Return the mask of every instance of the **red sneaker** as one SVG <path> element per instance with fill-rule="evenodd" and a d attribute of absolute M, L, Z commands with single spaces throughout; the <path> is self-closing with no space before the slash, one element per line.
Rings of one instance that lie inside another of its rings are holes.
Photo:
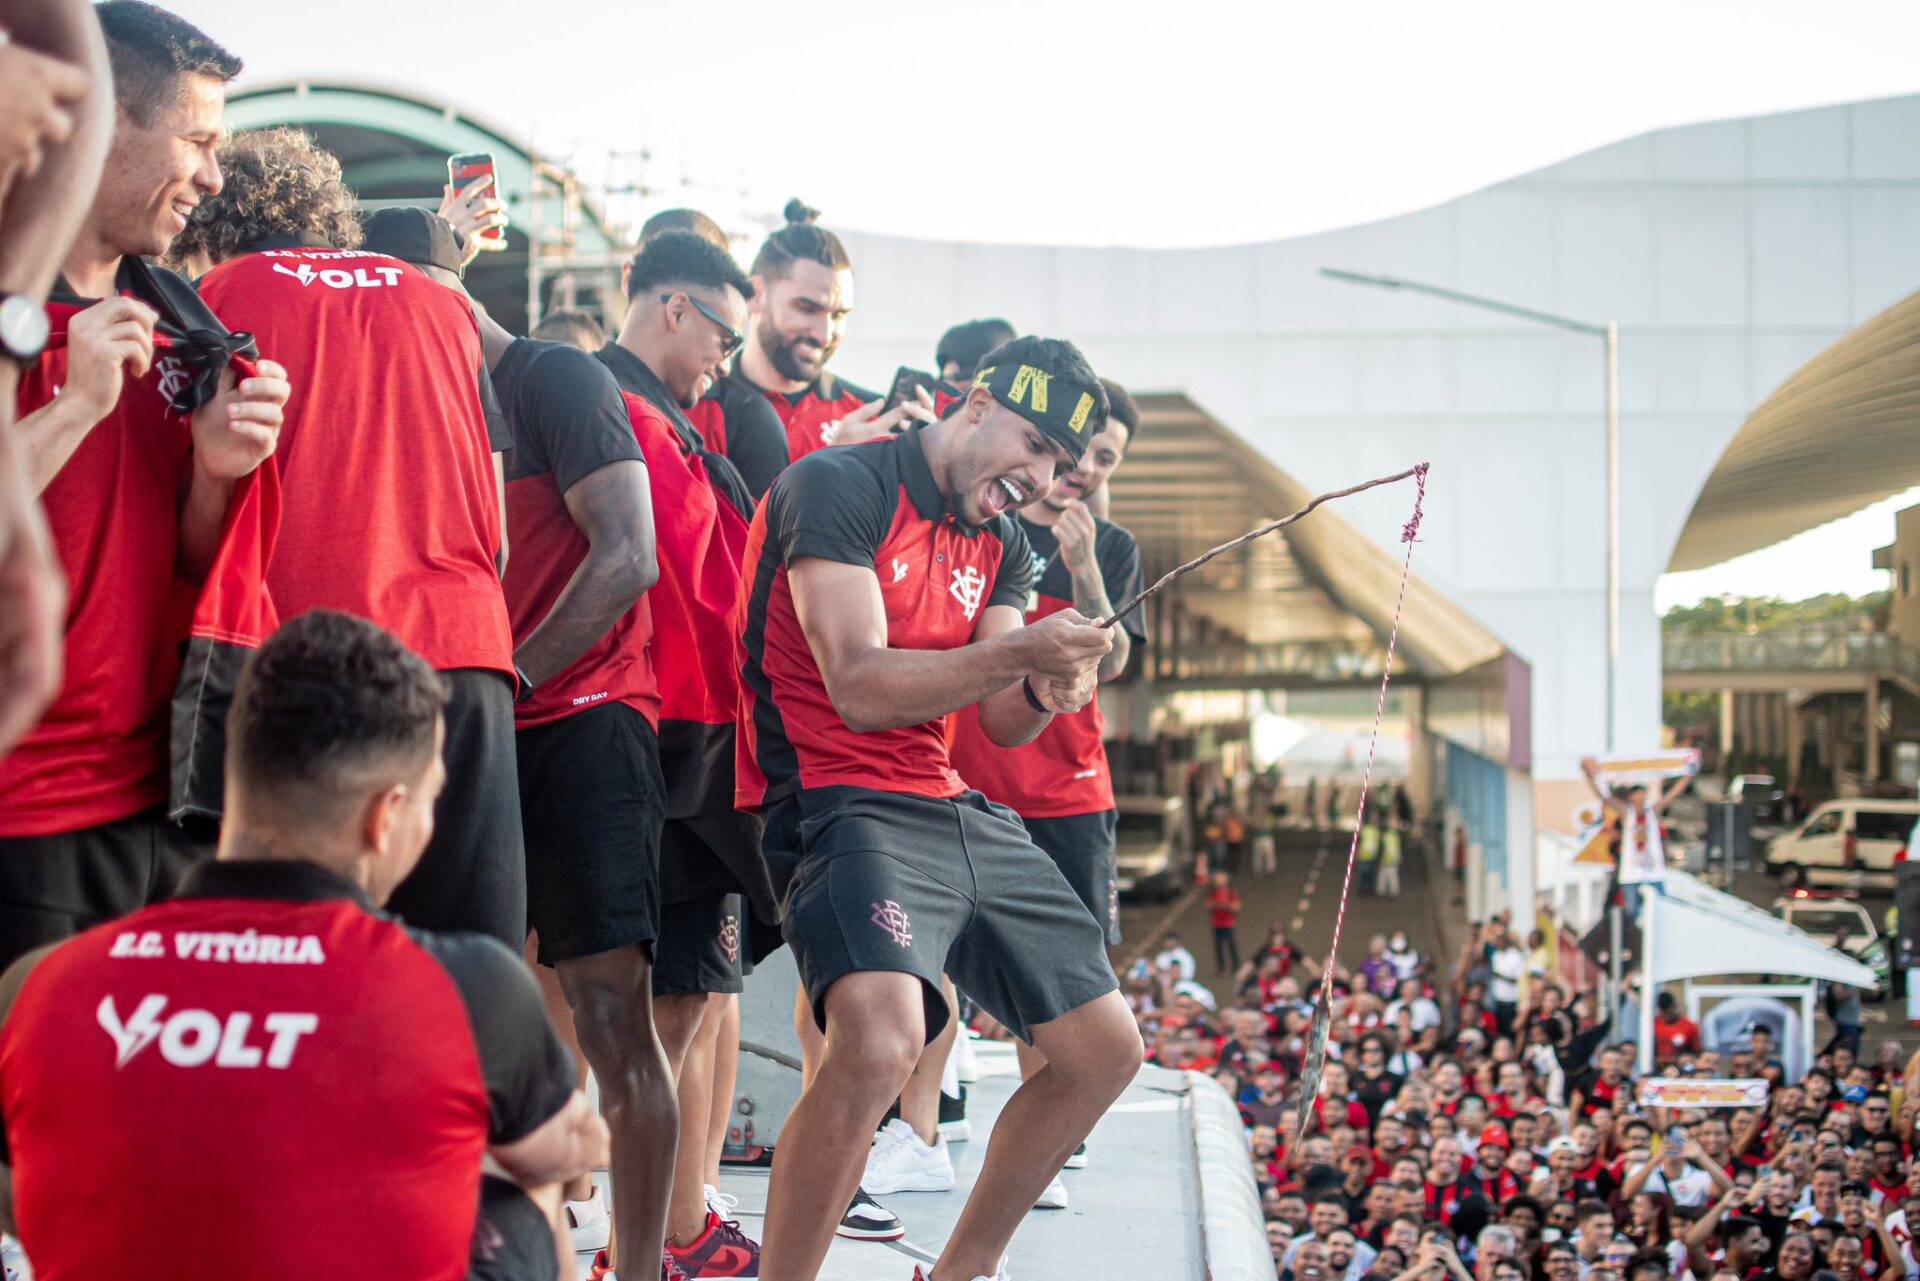
<path fill-rule="evenodd" d="M 738 1222 L 722 1218 L 710 1209 L 702 1235 L 684 1246 L 666 1245 L 667 1252 L 689 1279 L 722 1278 L 752 1278 L 758 1275 L 760 1246 L 743 1233 Z"/>
<path fill-rule="evenodd" d="M 588 1281 L 617 1281 L 617 1277 L 610 1262 L 608 1250 L 603 1249 L 597 1252 L 590 1269 Z M 661 1281 L 691 1281 L 677 1265 L 671 1256 L 663 1253 Z"/>

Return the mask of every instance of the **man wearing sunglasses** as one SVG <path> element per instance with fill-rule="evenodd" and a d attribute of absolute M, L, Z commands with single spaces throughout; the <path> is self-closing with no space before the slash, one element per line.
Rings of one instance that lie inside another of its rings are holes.
<path fill-rule="evenodd" d="M 759 820 L 734 808 L 734 719 L 739 687 L 731 618 L 738 597 L 751 500 L 737 471 L 724 456 L 710 452 L 685 414 L 740 343 L 752 285 L 724 249 L 691 232 L 671 231 L 650 239 L 627 268 L 628 309 L 616 341 L 597 353 L 620 386 L 651 480 L 660 578 L 648 595 L 654 630 L 647 652 L 659 690 L 658 741 L 662 779 L 660 925 L 654 945 L 650 995 L 653 1019 L 677 1082 L 708 1007 L 741 990 L 742 960 L 757 960 L 778 943 L 777 911 L 760 846 Z M 669 1250 L 688 1271 L 703 1277 L 754 1275 L 759 1248 L 704 1204 L 696 1184 L 674 1198 L 666 1226 Z M 703 1143 L 705 1111 L 685 1117 L 683 1142 Z M 746 921 L 731 898 L 744 896 Z M 643 1257 L 626 1271 L 648 1266 Z"/>

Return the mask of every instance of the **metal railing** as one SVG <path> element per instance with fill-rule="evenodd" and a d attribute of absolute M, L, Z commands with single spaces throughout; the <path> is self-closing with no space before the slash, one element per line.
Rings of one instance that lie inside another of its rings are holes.
<path fill-rule="evenodd" d="M 1681 634 L 1662 637 L 1663 663 L 1666 671 L 1695 673 L 1808 671 L 1886 673 L 1920 686 L 1920 653 L 1887 633 L 1805 626 L 1780 628 L 1752 634 Z"/>
<path fill-rule="evenodd" d="M 1385 657 L 1384 646 L 1346 641 L 1307 641 L 1256 645 L 1241 644 L 1188 646 L 1175 649 L 1148 650 L 1153 657 L 1153 679 L 1156 683 L 1225 684 L 1253 686 L 1292 687 L 1359 684 L 1379 681 Z M 1404 665 L 1396 660 L 1396 676 L 1403 675 Z"/>

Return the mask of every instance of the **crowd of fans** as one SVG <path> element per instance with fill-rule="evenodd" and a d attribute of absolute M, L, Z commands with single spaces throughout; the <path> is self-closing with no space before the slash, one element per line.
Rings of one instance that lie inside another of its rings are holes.
<path fill-rule="evenodd" d="M 1657 1077 L 1766 1080 L 1770 1090 L 1761 1106 L 1691 1110 L 1642 1103 L 1634 1047 L 1602 1014 L 1591 993 L 1570 989 L 1498 919 L 1480 930 L 1450 973 L 1442 974 L 1400 934 L 1369 939 L 1365 959 L 1331 973 L 1331 1053 L 1304 1126 L 1295 1100 L 1322 971 L 1278 926 L 1235 978 L 1235 999 L 1222 1005 L 1196 980 L 1194 957 L 1172 935 L 1124 984 L 1143 1026 L 1151 1062 L 1210 1075 L 1237 1101 L 1248 1133 L 1276 1276 L 1304 1281 L 1535 1281 L 1657 1281 L 1689 1274 L 1703 1281 L 1860 1281 L 1920 1277 L 1912 1224 L 1920 1223 L 1920 1150 L 1915 1150 L 1920 1084 L 1892 1042 L 1863 1063 L 1854 1042 L 1837 1037 L 1800 1081 L 1789 1080 L 1768 1028 L 1756 1026 L 1732 1049 L 1702 1049 L 1698 1029 L 1674 1008 L 1660 1011 Z"/>
<path fill-rule="evenodd" d="M 1003 319 L 959 323 L 886 394 L 861 389 L 828 368 L 852 309 L 848 250 L 797 200 L 743 269 L 724 230 L 695 209 L 656 213 L 621 272 L 622 314 L 549 316 L 528 338 L 509 333 L 464 290 L 462 271 L 508 221 L 485 157 L 456 157 L 439 207 L 362 209 L 335 158 L 300 130 L 228 131 L 223 99 L 243 60 L 187 21 L 144 0 L 16 0 L 0 9 L 0 1102 L 0 1216 L 44 1275 L 550 1278 L 595 1249 L 594 1278 L 739 1276 L 813 1277 L 834 1236 L 898 1238 L 904 1227 L 860 1187 L 952 1188 L 942 1090 L 955 983 L 1023 1040 L 1015 1125 L 938 1260 L 941 1281 L 997 1276 L 1019 1218 L 1067 1202 L 1057 1173 L 1138 1068 L 1140 1045 L 1104 951 L 1116 931 L 1115 808 L 1095 694 L 1145 641 L 1134 541 L 1104 517 L 1106 483 L 1141 428 L 1137 407 L 1065 340 L 1020 335 Z M 733 1097 L 742 975 L 785 941 L 802 972 L 795 1013 L 808 1086 L 778 1146 L 761 1253 L 715 1185 Z"/>

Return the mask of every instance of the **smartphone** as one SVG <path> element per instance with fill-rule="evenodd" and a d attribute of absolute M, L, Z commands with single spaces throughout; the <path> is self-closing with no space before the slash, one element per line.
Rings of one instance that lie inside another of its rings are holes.
<path fill-rule="evenodd" d="M 462 153 L 451 156 L 448 162 L 449 182 L 456 194 L 482 177 L 489 179 L 493 196 L 499 197 L 494 157 L 489 153 Z M 479 233 L 477 238 L 482 248 L 488 250 L 504 250 L 506 246 L 504 229 L 496 227 Z"/>
<path fill-rule="evenodd" d="M 937 381 L 933 374 L 901 365 L 895 372 L 888 395 L 883 407 L 882 413 L 891 411 L 901 404 L 916 401 L 915 388 L 923 388 L 931 398 Z"/>
<path fill-rule="evenodd" d="M 1666 1133 L 1666 1143 L 1677 1146 L 1685 1146 L 1690 1140 L 1690 1135 L 1684 1127 L 1679 1125 L 1675 1125 L 1670 1127 Z"/>

